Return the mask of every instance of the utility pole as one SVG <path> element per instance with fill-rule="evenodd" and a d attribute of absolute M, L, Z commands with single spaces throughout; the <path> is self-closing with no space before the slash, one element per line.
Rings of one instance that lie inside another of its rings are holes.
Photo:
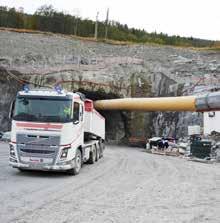
<path fill-rule="evenodd" d="M 95 31 L 94 37 L 97 42 L 98 36 L 98 18 L 99 12 L 97 12 L 96 18 Z"/>
<path fill-rule="evenodd" d="M 74 35 L 77 36 L 78 22 L 78 17 L 76 16 L 75 18 L 76 22 L 75 22 Z"/>
<path fill-rule="evenodd" d="M 105 40 L 107 40 L 108 36 L 108 28 L 109 14 L 109 9 L 108 7 L 106 16 L 105 29 Z"/>
<path fill-rule="evenodd" d="M 77 36 L 78 28 L 78 24 L 80 16 L 80 12 L 79 9 L 75 9 L 73 10 L 74 22 L 74 35 Z"/>

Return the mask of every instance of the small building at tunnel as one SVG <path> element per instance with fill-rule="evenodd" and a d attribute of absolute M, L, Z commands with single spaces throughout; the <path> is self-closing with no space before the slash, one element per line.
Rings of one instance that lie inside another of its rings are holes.
<path fill-rule="evenodd" d="M 216 132 L 220 133 L 220 111 L 211 111 L 209 112 L 204 112 L 204 135 L 208 135 L 212 133 L 212 132 Z"/>

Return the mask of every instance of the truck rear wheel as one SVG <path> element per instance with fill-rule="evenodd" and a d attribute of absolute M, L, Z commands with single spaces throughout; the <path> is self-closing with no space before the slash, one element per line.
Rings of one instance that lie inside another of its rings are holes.
<path fill-rule="evenodd" d="M 80 150 L 78 149 L 77 148 L 76 155 L 74 160 L 75 164 L 74 162 L 74 168 L 68 171 L 68 173 L 72 174 L 70 175 L 75 175 L 79 174 L 80 171 L 82 166 L 82 155 Z"/>
<path fill-rule="evenodd" d="M 100 144 L 100 158 L 104 157 L 103 156 L 103 152 L 105 148 L 105 145 L 103 141 L 101 141 Z"/>
<path fill-rule="evenodd" d="M 93 144 L 93 149 L 90 153 L 90 156 L 88 162 L 90 164 L 94 164 L 96 160 L 96 155 L 97 153 L 96 148 Z"/>
<path fill-rule="evenodd" d="M 96 147 L 96 161 L 95 159 L 96 163 L 99 159 L 100 157 L 100 146 L 98 145 L 94 146 Z"/>

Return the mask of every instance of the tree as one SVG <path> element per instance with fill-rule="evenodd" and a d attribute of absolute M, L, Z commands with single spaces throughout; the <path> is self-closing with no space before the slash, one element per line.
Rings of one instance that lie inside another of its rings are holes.
<path fill-rule="evenodd" d="M 80 36 L 87 37 L 92 37 L 94 34 L 95 22 L 91 20 L 87 19 L 83 19 L 77 16 L 72 16 L 67 13 L 60 11 L 55 10 L 52 5 L 44 5 L 39 8 L 36 11 L 33 15 L 25 14 L 23 8 L 19 8 L 17 11 L 15 8 L 0 7 L 0 26 L 4 27 L 21 28 L 29 29 L 46 31 L 58 33 L 71 34 L 76 34 Z M 110 21 L 108 24 L 108 38 L 110 39 L 122 41 L 131 41 L 140 43 L 144 43 L 148 42 L 160 44 L 165 44 L 181 46 L 208 47 L 214 46 L 214 41 L 198 39 L 191 37 L 187 38 L 178 36 L 168 36 L 167 34 L 154 32 L 153 33 L 149 33 L 144 30 L 133 28 L 129 28 L 127 24 L 122 24 L 116 21 Z M 106 37 L 106 21 L 99 21 L 98 24 L 99 29 L 99 33 L 98 38 L 103 39 Z"/>
<path fill-rule="evenodd" d="M 50 17 L 54 15 L 55 10 L 52 5 L 44 5 L 40 7 L 39 7 L 35 13 L 37 15 L 43 16 Z"/>

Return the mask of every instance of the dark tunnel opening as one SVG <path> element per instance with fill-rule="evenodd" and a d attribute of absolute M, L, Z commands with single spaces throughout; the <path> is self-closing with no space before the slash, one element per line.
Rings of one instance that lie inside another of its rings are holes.
<path fill-rule="evenodd" d="M 105 110 L 107 111 L 99 111 L 100 114 L 105 118 L 106 130 L 106 141 L 110 143 L 122 143 L 126 142 L 129 134 L 128 127 L 128 121 L 127 114 L 126 112 L 118 111 L 111 111 Z M 93 100 L 93 101 L 107 99 L 114 99 L 119 98 L 121 97 L 117 94 L 113 93 L 107 93 L 103 91 L 90 91 L 82 89 L 78 89 L 79 92 L 83 93 L 86 97 L 87 98 Z"/>

